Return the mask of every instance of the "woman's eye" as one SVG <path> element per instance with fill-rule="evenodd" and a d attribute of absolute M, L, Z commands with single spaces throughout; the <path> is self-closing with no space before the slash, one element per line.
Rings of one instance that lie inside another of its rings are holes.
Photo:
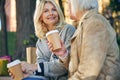
<path fill-rule="evenodd" d="M 56 9 L 51 9 L 54 11 L 56 11 Z"/>
<path fill-rule="evenodd" d="M 44 10 L 43 12 L 48 12 L 48 10 Z"/>

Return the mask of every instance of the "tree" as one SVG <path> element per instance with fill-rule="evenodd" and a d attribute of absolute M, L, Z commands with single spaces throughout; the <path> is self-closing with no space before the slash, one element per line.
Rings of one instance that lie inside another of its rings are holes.
<path fill-rule="evenodd" d="M 2 34 L 1 37 L 2 35 L 1 40 L 1 45 L 0 46 L 2 50 L 1 49 L 2 53 L 1 51 L 2 55 L 8 55 L 8 49 L 7 45 L 8 47 L 7 42 L 7 36 L 6 23 L 6 18 L 4 6 L 5 4 L 5 0 L 0 0 L 0 12 L 1 24 L 2 28 L 1 33 Z"/>
<path fill-rule="evenodd" d="M 16 54 L 15 58 L 21 58 L 19 59 L 24 58 L 25 58 L 26 54 L 25 49 L 26 51 L 26 47 L 23 43 L 25 39 L 31 40 L 30 39 L 29 35 L 33 34 L 34 36 L 34 30 L 33 17 L 35 6 L 36 0 L 16 0 L 16 11 L 17 25 L 16 40 L 16 50 L 15 54 Z M 33 46 L 36 44 L 32 45 Z"/>

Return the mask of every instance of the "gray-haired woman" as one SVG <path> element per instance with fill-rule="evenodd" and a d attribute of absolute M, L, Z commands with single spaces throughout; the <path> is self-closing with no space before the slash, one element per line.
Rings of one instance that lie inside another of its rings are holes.
<path fill-rule="evenodd" d="M 72 38 L 71 43 L 71 51 L 69 55 L 69 53 L 64 46 L 64 42 L 61 42 L 63 47 L 62 48 L 61 50 L 54 52 L 53 53 L 59 56 L 61 63 L 63 63 L 66 68 L 69 69 L 69 79 L 67 80 L 120 80 L 120 64 L 119 49 L 118 45 L 116 41 L 116 33 L 115 31 L 110 24 L 103 16 L 98 13 L 98 1 L 96 0 L 68 0 L 71 14 L 71 18 L 76 20 L 79 21 L 79 26 L 78 24 L 77 29 Z M 49 43 L 48 42 L 50 50 L 52 51 L 52 45 Z M 64 55 L 64 59 L 63 57 Z"/>

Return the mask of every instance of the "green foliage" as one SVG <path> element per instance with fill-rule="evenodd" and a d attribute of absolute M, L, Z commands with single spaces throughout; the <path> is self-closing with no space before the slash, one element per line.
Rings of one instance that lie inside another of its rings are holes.
<path fill-rule="evenodd" d="M 120 0 L 110 0 L 110 3 L 109 8 L 110 6 L 112 10 L 117 12 L 120 11 Z"/>
<path fill-rule="evenodd" d="M 16 33 L 14 32 L 7 32 L 8 36 L 8 50 L 10 55 L 14 55 L 15 51 L 15 48 L 16 44 L 15 46 L 16 40 Z"/>
<path fill-rule="evenodd" d="M 27 39 L 23 40 L 23 44 L 28 47 L 29 46 L 35 46 L 37 41 L 37 37 L 35 35 L 31 34 L 30 36 L 29 34 L 29 39 Z"/>
<path fill-rule="evenodd" d="M 8 70 L 7 66 L 8 60 L 0 59 L 0 76 L 8 76 Z"/>
<path fill-rule="evenodd" d="M 28 40 L 24 40 L 23 43 L 25 45 L 29 45 L 30 41 Z"/>
<path fill-rule="evenodd" d="M 7 39 L 8 45 L 7 43 L 8 47 L 8 53 L 9 55 L 13 55 L 15 51 L 15 47 L 16 37 L 15 39 L 16 33 L 14 32 L 7 32 L 8 40 Z M 0 55 L 2 52 L 2 34 L 0 30 Z M 3 54 L 4 54 L 4 53 L 3 52 Z"/>
<path fill-rule="evenodd" d="M 117 35 L 117 41 L 120 46 L 120 35 Z"/>

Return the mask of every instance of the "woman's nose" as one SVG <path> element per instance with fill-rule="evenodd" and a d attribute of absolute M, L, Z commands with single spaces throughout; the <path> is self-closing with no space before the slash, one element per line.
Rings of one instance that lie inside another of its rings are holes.
<path fill-rule="evenodd" d="M 51 12 L 48 14 L 53 15 L 53 11 L 49 11 Z"/>

